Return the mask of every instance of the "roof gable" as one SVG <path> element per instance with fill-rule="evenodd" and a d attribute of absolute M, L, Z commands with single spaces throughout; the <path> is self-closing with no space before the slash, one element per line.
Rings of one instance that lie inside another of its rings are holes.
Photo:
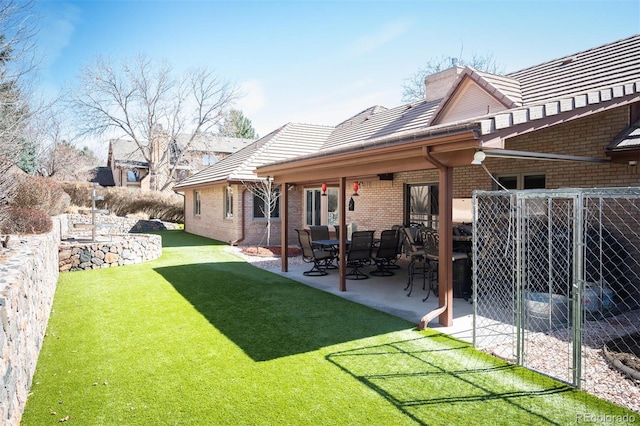
<path fill-rule="evenodd" d="M 459 75 L 441 101 L 436 112 L 429 123 L 429 125 L 441 124 L 466 120 L 471 118 L 502 111 L 522 105 L 522 100 L 519 84 L 516 80 L 492 74 L 477 71 L 467 66 Z"/>
<path fill-rule="evenodd" d="M 502 111 L 508 108 L 492 96 L 474 82 L 468 79 L 465 79 L 450 98 L 446 100 L 443 106 L 430 124 L 433 125 L 460 121 L 487 114 Z"/>

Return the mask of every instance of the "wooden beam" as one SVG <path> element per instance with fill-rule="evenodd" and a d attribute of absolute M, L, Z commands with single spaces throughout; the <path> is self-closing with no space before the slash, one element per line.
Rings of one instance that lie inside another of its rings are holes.
<path fill-rule="evenodd" d="M 288 208 L 289 200 L 288 189 L 288 185 L 286 182 L 282 184 L 280 192 L 281 202 L 281 272 L 288 272 L 288 228 L 289 224 L 288 215 Z"/>
<path fill-rule="evenodd" d="M 452 233 L 453 235 L 452 218 L 453 176 L 453 168 L 449 167 L 440 168 L 439 175 L 439 253 L 438 271 L 439 291 L 439 305 L 447 308 L 439 315 L 439 323 L 444 326 L 448 327 L 453 325 L 453 263 L 452 259 L 453 251 Z"/>
<path fill-rule="evenodd" d="M 346 240 L 347 236 L 346 221 L 346 177 L 341 177 L 339 187 L 339 225 L 340 229 L 339 242 L 339 291 L 346 291 Z"/>

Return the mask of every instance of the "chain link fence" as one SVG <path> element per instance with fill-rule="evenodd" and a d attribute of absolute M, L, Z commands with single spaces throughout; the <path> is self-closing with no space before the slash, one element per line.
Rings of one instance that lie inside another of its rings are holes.
<path fill-rule="evenodd" d="M 497 356 L 548 375 L 587 391 L 609 385 L 607 380 L 623 381 L 625 386 L 635 387 L 636 395 L 640 384 L 640 194 L 640 188 L 474 192 L 473 272 L 474 276 L 474 346 Z"/>

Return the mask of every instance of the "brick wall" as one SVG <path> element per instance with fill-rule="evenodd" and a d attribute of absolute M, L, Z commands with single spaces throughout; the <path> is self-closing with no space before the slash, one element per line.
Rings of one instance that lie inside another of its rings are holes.
<path fill-rule="evenodd" d="M 201 197 L 201 213 L 198 217 L 193 214 L 194 193 L 192 189 L 185 192 L 185 231 L 224 242 L 242 245 L 266 245 L 266 220 L 262 218 L 253 219 L 253 194 L 242 185 L 232 185 L 234 193 L 234 219 L 224 219 L 224 195 L 226 184 L 207 187 L 200 189 Z M 300 227 L 302 222 L 302 190 L 300 186 L 295 186 L 289 190 L 289 245 L 297 245 L 297 237 L 295 229 Z M 280 245 L 281 239 L 281 223 L 279 218 L 272 218 L 270 245 Z M 243 236 L 242 227 L 242 210 L 244 206 L 245 231 Z"/>
<path fill-rule="evenodd" d="M 627 107 L 597 114 L 587 118 L 567 123 L 508 140 L 505 149 L 544 152 L 568 155 L 576 155 L 594 157 L 604 157 L 605 148 L 629 123 Z M 490 172 L 496 176 L 518 173 L 535 173 L 546 174 L 547 189 L 574 187 L 584 188 L 591 187 L 623 187 L 640 185 L 640 175 L 636 167 L 631 167 L 626 164 L 606 164 L 488 158 L 483 162 Z M 488 190 L 492 189 L 492 180 L 480 166 L 471 166 L 455 169 L 454 174 L 454 198 L 470 197 L 474 189 Z"/>
<path fill-rule="evenodd" d="M 511 139 L 506 142 L 506 149 L 597 157 L 604 157 L 604 149 L 629 123 L 628 108 L 619 108 Z M 520 174 L 545 174 L 547 188 L 640 186 L 639 167 L 631 167 L 626 164 L 607 164 L 487 158 L 484 163 L 493 176 Z M 378 232 L 404 222 L 404 185 L 412 183 L 438 183 L 438 170 L 431 169 L 394 174 L 394 181 L 367 180 L 362 182 L 358 197 L 354 197 L 355 211 L 347 211 L 346 223 L 356 223 L 359 230 L 374 229 Z M 193 201 L 187 192 L 186 213 L 192 220 L 186 219 L 185 229 L 190 232 L 229 242 L 239 238 L 241 226 L 238 215 L 231 221 L 221 221 L 223 193 L 220 189 L 203 189 L 202 217 L 194 220 L 191 211 Z M 470 198 L 474 190 L 492 190 L 492 180 L 482 167 L 470 165 L 453 169 L 454 198 Z M 289 216 L 291 225 L 289 244 L 296 244 L 294 229 L 304 222 L 303 187 L 297 186 L 290 191 Z M 245 208 L 247 231 L 242 245 L 258 244 L 264 235 L 264 221 L 253 221 L 252 199 L 246 199 Z M 273 221 L 272 242 L 279 245 L 280 233 L 279 222 Z M 351 192 L 349 188 L 345 203 L 349 202 Z M 241 187 L 235 188 L 236 195 Z"/>
<path fill-rule="evenodd" d="M 604 157 L 604 149 L 628 124 L 628 108 L 620 108 L 615 110 L 594 115 L 588 118 L 571 122 L 508 140 L 505 149 L 545 152 L 560 154 L 596 157 Z M 493 176 L 520 174 L 545 174 L 547 188 L 584 187 L 613 187 L 640 186 L 640 174 L 637 167 L 632 167 L 625 164 L 607 164 L 487 158 L 484 163 Z M 393 182 L 377 181 L 364 182 L 355 201 L 356 208 L 354 212 L 347 212 L 347 223 L 356 222 L 359 229 L 387 229 L 394 224 L 403 222 L 404 200 L 403 189 L 405 184 L 416 183 L 435 183 L 439 181 L 438 170 L 420 170 L 403 173 L 395 173 Z M 471 198 L 473 190 L 492 190 L 492 180 L 482 167 L 470 165 L 454 169 L 454 198 Z"/>

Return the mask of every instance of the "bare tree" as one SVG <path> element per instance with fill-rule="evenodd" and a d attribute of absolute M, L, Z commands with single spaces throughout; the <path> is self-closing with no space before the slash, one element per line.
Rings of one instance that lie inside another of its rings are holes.
<path fill-rule="evenodd" d="M 443 56 L 431 59 L 421 68 L 415 73 L 404 80 L 402 86 L 403 90 L 402 99 L 403 102 L 411 102 L 424 99 L 426 94 L 425 78 L 431 75 L 456 65 L 461 66 L 468 66 L 477 70 L 497 74 L 501 74 L 504 70 L 496 61 L 491 54 L 481 55 L 474 53 L 469 61 L 462 58 L 462 52 L 461 50 L 459 58 L 454 58 Z"/>
<path fill-rule="evenodd" d="M 78 86 L 71 94 L 70 101 L 79 119 L 79 128 L 86 134 L 103 135 L 111 131 L 121 137 L 133 140 L 149 167 L 152 190 L 163 190 L 171 186 L 174 181 L 176 169 L 189 160 L 186 154 L 199 134 L 208 132 L 218 126 L 239 95 L 238 89 L 230 83 L 222 80 L 209 68 L 193 69 L 178 77 L 174 76 L 171 66 L 165 62 L 155 62 L 142 54 L 132 59 L 124 59 L 117 63 L 112 60 L 99 57 L 82 71 Z M 177 136 L 182 134 L 190 135 L 179 144 Z"/>
<path fill-rule="evenodd" d="M 28 135 L 27 131 L 29 122 L 37 109 L 30 105 L 30 97 L 33 93 L 31 85 L 37 63 L 33 39 L 35 31 L 35 20 L 32 14 L 32 2 L 5 0 L 0 3 L 0 223 L 6 219 L 6 206 L 12 200 L 15 189 L 15 180 L 12 175 L 11 171 L 22 154 L 22 150 L 26 147 L 33 148 L 32 144 L 26 143 Z"/>
<path fill-rule="evenodd" d="M 243 185 L 256 197 L 261 201 L 260 209 L 266 220 L 266 245 L 270 247 L 271 229 L 271 222 L 272 214 L 278 206 L 278 201 L 281 195 L 280 186 L 274 183 L 272 178 L 269 177 L 262 180 L 251 182 L 243 182 Z"/>

